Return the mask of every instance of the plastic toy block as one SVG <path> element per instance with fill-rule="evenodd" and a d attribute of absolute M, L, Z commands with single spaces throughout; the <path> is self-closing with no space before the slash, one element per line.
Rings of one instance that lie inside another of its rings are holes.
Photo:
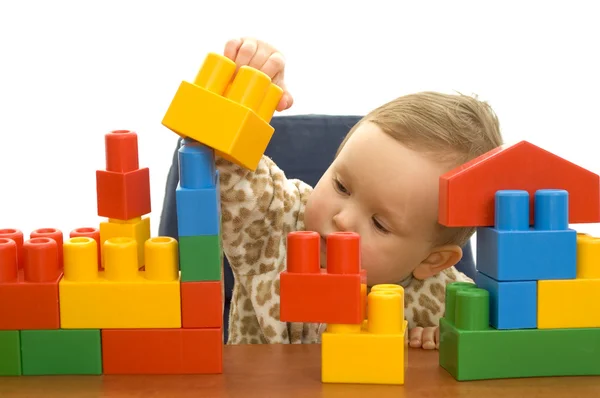
<path fill-rule="evenodd" d="M 0 376 L 19 376 L 22 374 L 21 369 L 21 359 L 20 336 L 19 331 L 0 331 Z"/>
<path fill-rule="evenodd" d="M 320 269 L 320 234 L 309 231 L 295 231 L 287 235 L 287 269 L 280 274 L 280 290 L 281 294 L 280 311 L 280 320 L 288 322 L 317 322 L 341 324 L 360 324 L 364 318 L 363 304 L 366 298 L 366 271 L 360 269 L 360 237 L 357 233 L 340 232 L 327 235 L 327 269 Z"/>
<path fill-rule="evenodd" d="M 126 173 L 117 173 L 100 170 L 96 171 L 97 191 L 97 200 L 98 216 L 103 217 L 125 220 L 143 216 L 151 212 L 150 189 L 149 168 L 145 168 Z"/>
<path fill-rule="evenodd" d="M 209 147 L 214 148 L 217 154 L 247 169 L 255 170 L 275 130 L 269 123 L 283 93 L 282 89 L 272 83 L 267 75 L 253 68 L 242 66 L 236 74 L 236 63 L 225 57 L 211 52 L 206 58 L 193 83 L 182 81 L 162 121 L 163 125 L 182 137 L 189 137 Z"/>
<path fill-rule="evenodd" d="M 179 177 L 179 185 L 184 188 L 191 189 L 210 188 L 216 186 L 215 177 L 217 174 L 215 163 L 215 155 L 213 149 L 188 138 L 184 138 L 178 153 Z"/>
<path fill-rule="evenodd" d="M 576 277 L 576 263 L 577 231 L 568 228 L 568 193 L 563 190 L 538 190 L 535 195 L 535 206 L 536 220 L 532 229 L 527 222 L 529 218 L 528 191 L 498 191 L 496 195 L 495 228 L 481 227 L 477 229 L 477 270 L 498 281 L 527 281 L 545 279 L 570 279 Z"/>
<path fill-rule="evenodd" d="M 221 328 L 223 325 L 222 283 L 219 281 L 203 281 L 201 282 L 185 282 L 181 283 L 182 328 Z"/>
<path fill-rule="evenodd" d="M 218 184 L 219 178 L 218 172 L 215 178 L 216 186 L 205 188 L 185 188 L 178 184 L 176 190 L 176 204 L 178 224 L 178 237 L 188 236 L 217 235 L 220 233 L 221 219 L 220 185 Z"/>
<path fill-rule="evenodd" d="M 51 329 L 59 329 L 58 283 L 62 275 L 58 265 L 57 246 L 55 240 L 48 238 L 34 238 L 23 243 L 23 256 L 24 266 L 22 270 L 18 270 L 17 263 L 18 249 L 16 244 L 12 239 L 0 238 L 0 330 Z"/>
<path fill-rule="evenodd" d="M 5 228 L 7 229 L 0 229 L 0 238 L 5 238 L 14 240 L 17 245 L 17 250 L 18 254 L 17 257 L 19 270 L 23 268 L 23 249 L 24 237 L 23 232 L 17 229 Z"/>
<path fill-rule="evenodd" d="M 151 232 L 150 217 L 138 217 L 130 220 L 108 219 L 108 221 L 102 222 L 100 224 L 100 241 L 102 245 L 109 239 L 113 238 L 124 237 L 133 238 L 137 243 L 137 248 L 138 252 L 137 256 L 139 269 L 145 265 L 145 242 L 151 237 Z"/>
<path fill-rule="evenodd" d="M 96 170 L 97 207 L 99 216 L 114 219 L 127 220 L 143 216 L 151 212 L 149 168 L 139 168 L 137 135 L 134 131 L 122 130 L 116 130 L 105 134 L 106 170 Z"/>
<path fill-rule="evenodd" d="M 127 130 L 114 130 L 105 135 L 105 144 L 106 170 L 111 172 L 124 173 L 134 171 L 139 169 L 138 147 L 138 138 L 135 132 Z"/>
<path fill-rule="evenodd" d="M 81 227 L 83 228 L 78 228 L 71 231 L 69 235 L 70 238 L 81 237 L 89 237 L 95 240 L 97 245 L 98 259 L 98 269 L 101 270 L 102 268 L 101 253 L 101 249 L 102 245 L 100 239 L 100 231 L 98 228 L 88 227 Z"/>
<path fill-rule="evenodd" d="M 102 371 L 102 355 L 100 330 L 30 330 L 21 332 L 21 346 L 23 375 L 100 375 Z"/>
<path fill-rule="evenodd" d="M 180 258 L 181 282 L 216 281 L 221 281 L 223 258 L 223 254 L 220 235 L 204 235 L 200 236 L 182 236 L 179 238 Z"/>
<path fill-rule="evenodd" d="M 106 330 L 102 330 L 103 373 L 108 375 L 121 374 L 218 374 L 222 373 L 223 356 L 222 328 L 206 329 L 158 329 Z"/>
<path fill-rule="evenodd" d="M 497 329 L 524 329 L 537 327 L 537 281 L 499 282 L 479 272 L 476 274 L 476 282 L 478 287 L 488 291 L 490 298 L 490 325 Z"/>
<path fill-rule="evenodd" d="M 562 328 L 600 328 L 600 279 L 574 279 L 570 280 L 550 280 L 538 281 L 538 329 Z"/>
<path fill-rule="evenodd" d="M 576 329 L 533 329 L 499 330 L 489 327 L 488 310 L 489 293 L 469 283 L 453 283 L 446 286 L 446 316 L 440 320 L 440 336 L 439 359 L 440 366 L 447 370 L 458 381 L 471 380 L 556 376 L 573 376 L 600 375 L 600 328 Z"/>
<path fill-rule="evenodd" d="M 64 245 L 65 267 L 63 279 L 59 282 L 61 329 L 144 328 L 181 328 L 181 302 L 177 252 L 177 241 L 168 237 L 160 237 L 152 238 L 145 243 L 145 271 L 138 271 L 137 244 L 133 238 L 113 238 L 106 241 L 104 247 L 105 271 L 97 271 L 97 245 L 94 239 L 86 237 L 70 238 Z"/>
<path fill-rule="evenodd" d="M 368 320 L 362 324 L 352 325 L 346 325 L 328 324 L 327 329 L 322 336 L 322 382 L 327 383 L 391 384 L 403 385 L 404 381 L 405 366 L 407 359 L 407 323 L 404 319 L 404 289 L 397 284 L 395 289 L 391 289 L 373 290 L 368 294 Z"/>
<path fill-rule="evenodd" d="M 577 237 L 577 279 L 600 279 L 600 238 L 593 237 L 587 234 L 580 233 Z"/>
<path fill-rule="evenodd" d="M 42 228 L 31 232 L 30 237 L 31 239 L 36 238 L 48 238 L 52 239 L 57 243 L 57 247 L 58 265 L 61 270 L 63 267 L 63 253 L 62 249 L 63 243 L 63 235 L 62 231 L 54 228 Z"/>
<path fill-rule="evenodd" d="M 494 225 L 494 196 L 497 191 L 508 189 L 527 190 L 532 197 L 536 190 L 552 187 L 569 191 L 569 224 L 600 222 L 600 179 L 598 175 L 576 165 L 526 141 L 522 141 L 515 144 L 498 147 L 456 168 L 440 177 L 439 192 L 439 222 L 443 225 L 455 227 L 464 226 L 482 227 Z M 534 212 L 530 212 L 529 226 L 533 224 Z"/>

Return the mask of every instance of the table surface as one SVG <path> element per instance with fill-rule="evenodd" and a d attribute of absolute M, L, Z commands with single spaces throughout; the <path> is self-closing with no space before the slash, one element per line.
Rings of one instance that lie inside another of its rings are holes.
<path fill-rule="evenodd" d="M 224 373 L 219 375 L 157 376 L 40 376 L 0 377 L 0 398 L 37 396 L 69 398 L 164 397 L 247 397 L 356 397 L 375 396 L 379 398 L 390 397 L 476 397 L 525 396 L 529 398 L 540 397 L 567 397 L 600 396 L 600 377 L 570 377 L 513 379 L 464 382 L 457 382 L 443 369 L 438 366 L 438 352 L 410 349 L 408 356 L 409 365 L 405 374 L 406 382 L 404 386 L 333 384 L 322 384 L 320 380 L 320 345 L 239 345 L 224 347 Z"/>

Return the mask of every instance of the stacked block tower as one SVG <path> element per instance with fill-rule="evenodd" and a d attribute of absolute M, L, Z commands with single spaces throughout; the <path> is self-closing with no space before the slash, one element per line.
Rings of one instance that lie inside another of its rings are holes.
<path fill-rule="evenodd" d="M 216 54 L 209 54 L 193 83 L 182 82 L 164 118 L 163 124 L 184 138 L 179 153 L 180 183 L 176 190 L 179 239 L 150 236 L 150 198 L 149 169 L 139 167 L 137 133 L 125 130 L 105 134 L 106 168 L 96 173 L 98 216 L 105 218 L 98 227 L 75 228 L 64 242 L 60 229 L 46 228 L 33 231 L 27 241 L 19 229 L 0 229 L 0 375 L 109 374 L 197 374 L 222 373 L 223 325 L 219 176 L 215 166 L 215 153 L 249 169 L 255 169 L 273 133 L 269 123 L 283 92 L 266 75 L 247 66 L 237 70 L 233 61 Z"/>
<path fill-rule="evenodd" d="M 22 232 L 16 229 L 0 230 L 0 303 L 0 375 L 107 374 L 157 374 L 220 373 L 222 369 L 222 331 L 220 325 L 198 322 L 221 308 L 220 295 L 208 297 L 180 282 L 178 241 L 169 237 L 150 237 L 150 197 L 149 170 L 138 166 L 137 134 L 130 131 L 114 131 L 105 135 L 106 169 L 96 172 L 98 216 L 108 218 L 97 227 L 79 228 L 70 232 L 68 239 L 63 242 L 63 234 L 59 229 L 46 228 L 33 231 L 25 242 Z"/>
<path fill-rule="evenodd" d="M 458 380 L 467 380 L 554 376 L 600 375 L 600 240 L 570 228 L 570 224 L 600 222 L 600 176 L 525 141 L 500 147 L 440 177 L 440 223 L 450 227 L 477 227 L 477 275 L 475 283 L 455 283 L 448 286 L 446 293 L 446 312 L 440 323 L 440 365 Z"/>
<path fill-rule="evenodd" d="M 318 233 L 310 231 L 297 231 L 287 235 L 287 268 L 280 276 L 280 289 L 281 295 L 280 320 L 288 322 L 326 323 L 328 328 L 322 335 L 322 383 L 392 384 L 403 385 L 407 359 L 407 323 L 404 319 L 404 291 L 401 285 L 375 285 L 367 296 L 367 277 L 366 270 L 361 269 L 360 254 L 360 235 L 350 232 L 337 232 L 326 237 L 326 268 L 321 269 L 321 238 Z"/>

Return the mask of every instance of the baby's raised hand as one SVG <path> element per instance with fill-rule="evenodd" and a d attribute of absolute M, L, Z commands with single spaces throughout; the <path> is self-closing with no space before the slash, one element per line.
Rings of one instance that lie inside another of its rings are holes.
<path fill-rule="evenodd" d="M 410 347 L 417 348 L 421 348 L 429 350 L 435 349 L 439 349 L 439 327 L 416 327 L 409 330 L 409 343 Z"/>
<path fill-rule="evenodd" d="M 282 97 L 277 107 L 277 111 L 282 111 L 291 107 L 293 102 L 293 98 L 287 89 L 284 82 L 285 60 L 282 54 L 272 46 L 262 41 L 251 38 L 241 38 L 228 41 L 225 47 L 224 56 L 235 62 L 238 68 L 246 65 L 252 67 L 261 71 L 270 77 L 273 83 L 280 87 L 283 91 Z"/>

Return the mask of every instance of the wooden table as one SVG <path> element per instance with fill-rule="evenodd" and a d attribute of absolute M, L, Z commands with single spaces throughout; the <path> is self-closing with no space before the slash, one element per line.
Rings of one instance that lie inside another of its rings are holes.
<path fill-rule="evenodd" d="M 218 397 L 266 398 L 277 397 L 378 397 L 486 397 L 595 397 L 600 396 L 600 377 L 575 377 L 518 379 L 466 382 L 457 382 L 438 365 L 438 352 L 410 349 L 409 354 L 409 366 L 406 373 L 406 385 L 399 386 L 321 384 L 320 379 L 320 345 L 242 345 L 238 346 L 226 346 L 224 350 L 224 375 L 183 376 L 82 376 L 0 377 L 0 398 L 17 397 L 77 398 L 158 397 L 180 398 L 187 397 L 201 398 Z"/>

